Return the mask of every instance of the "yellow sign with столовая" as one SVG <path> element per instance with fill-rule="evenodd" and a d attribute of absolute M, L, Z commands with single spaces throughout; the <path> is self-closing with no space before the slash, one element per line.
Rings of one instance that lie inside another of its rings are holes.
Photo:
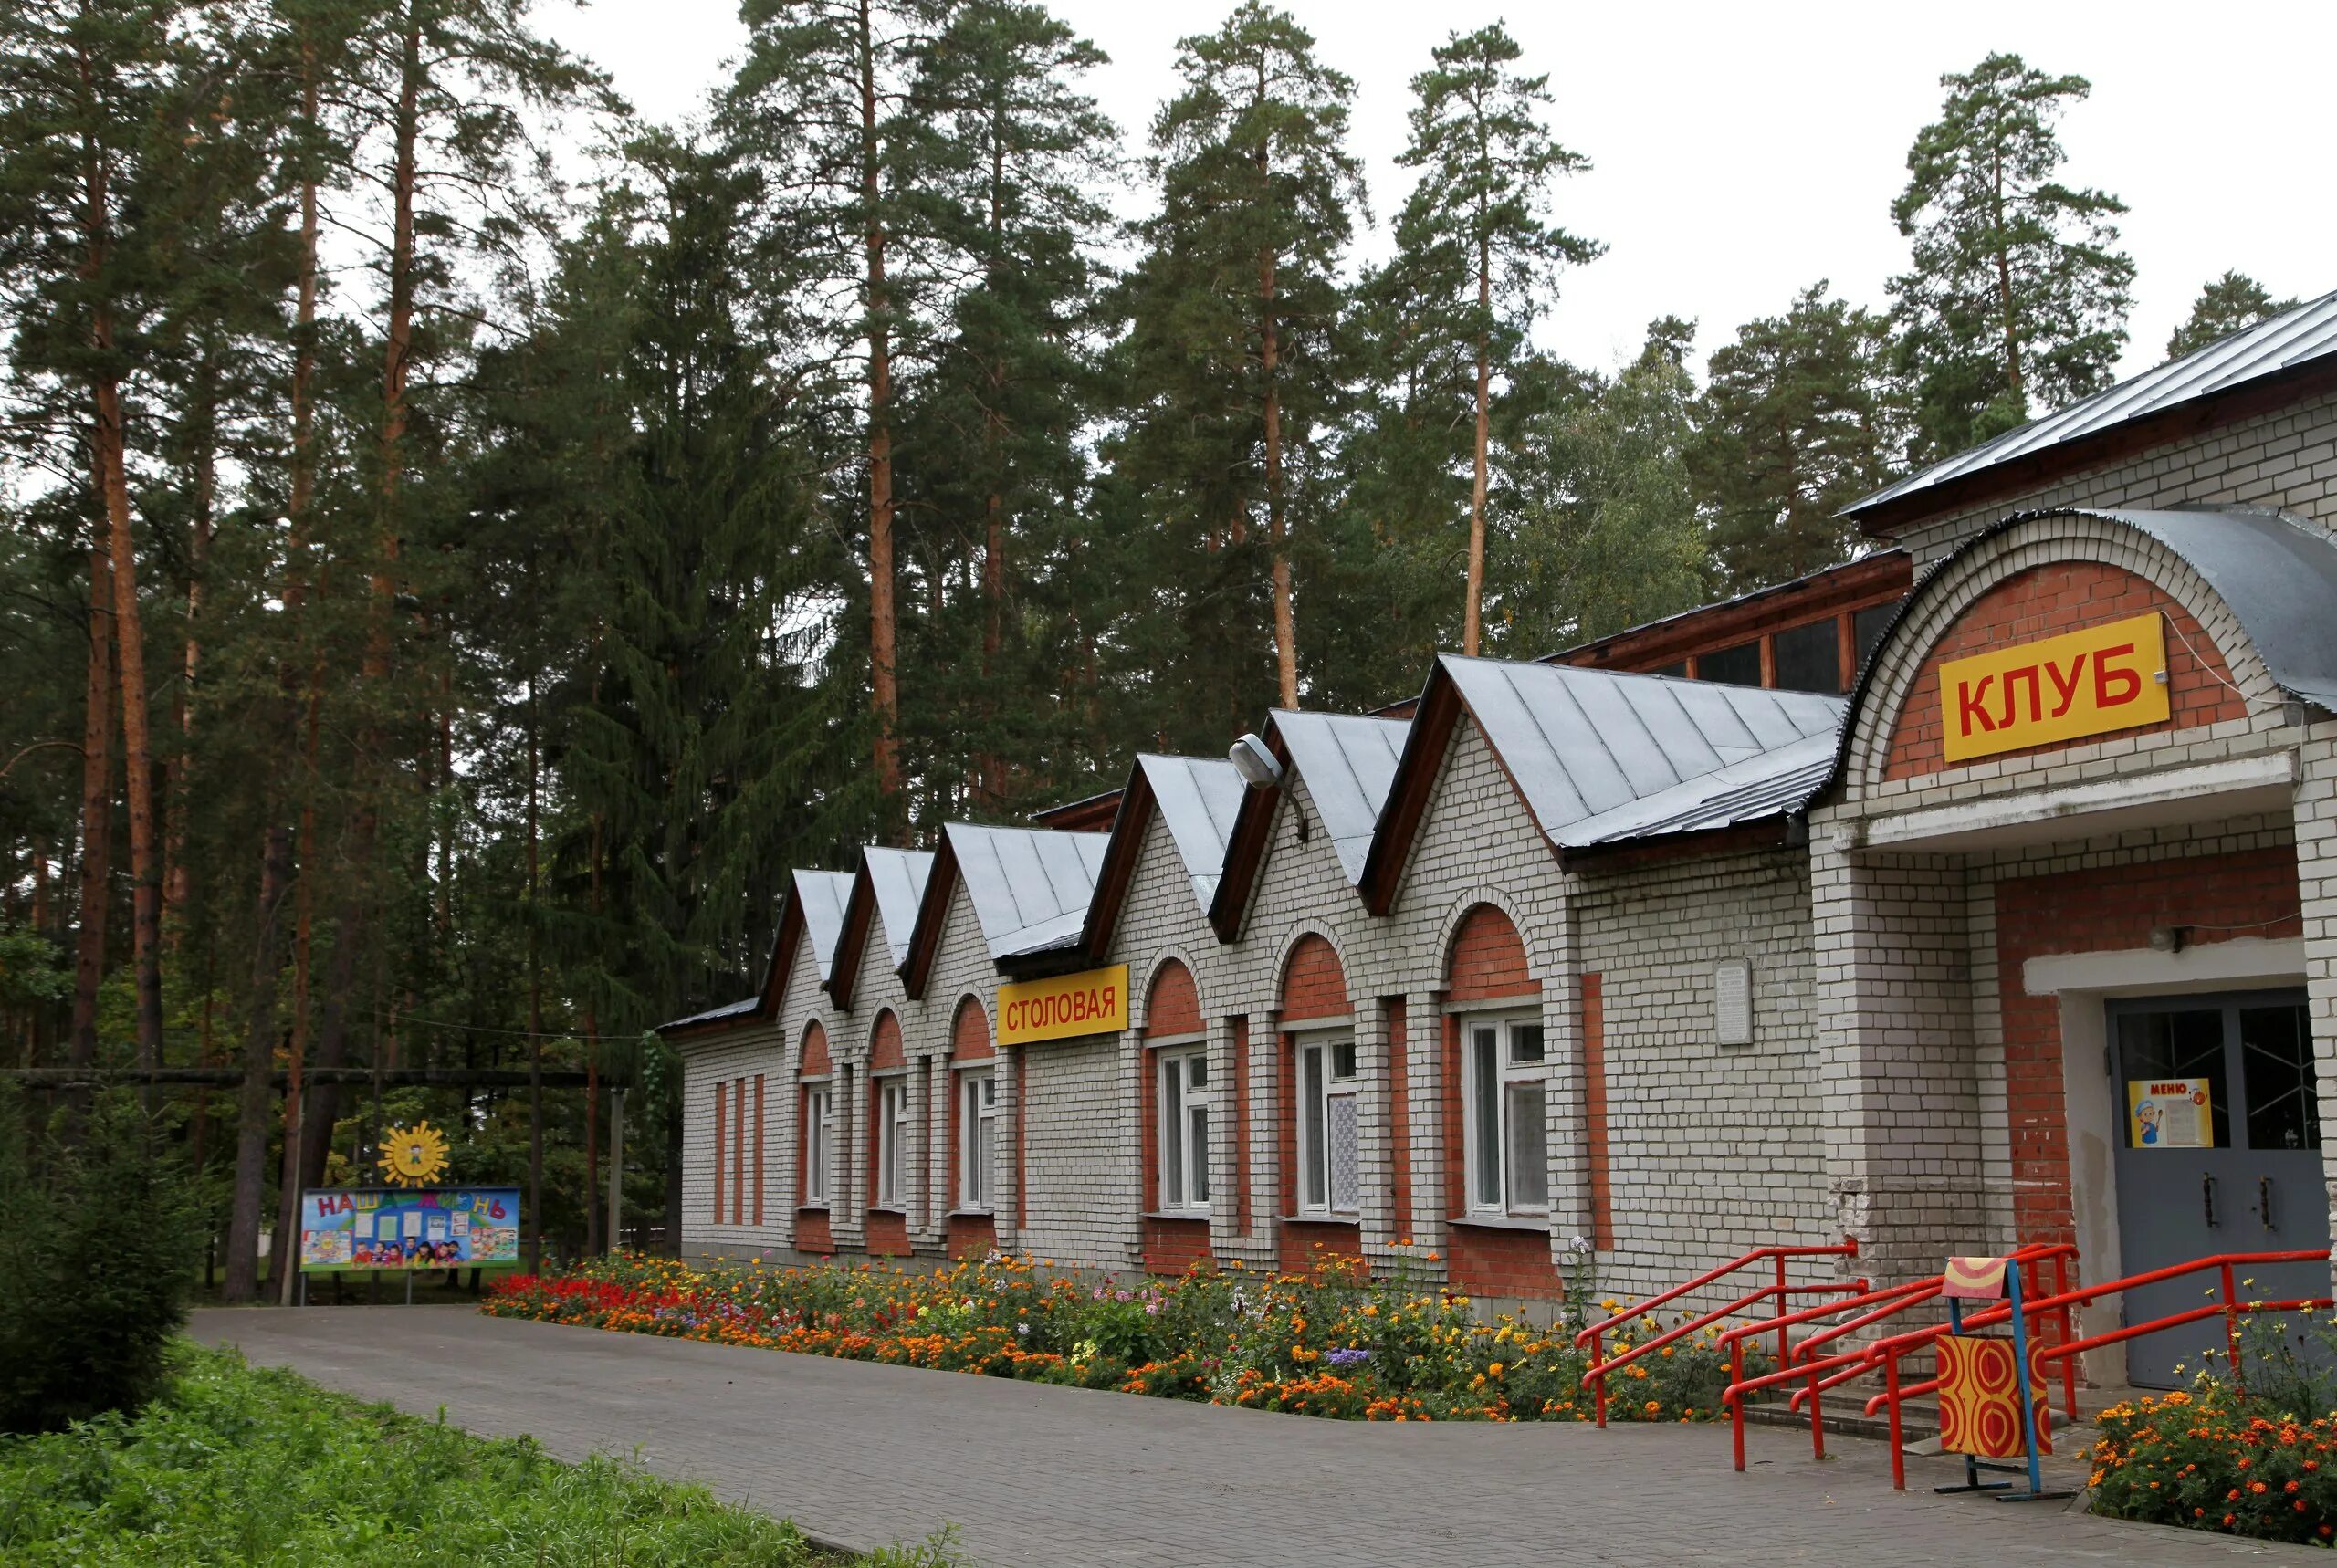
<path fill-rule="evenodd" d="M 1117 1032 L 1127 1028 L 1127 966 L 1121 965 L 1037 980 L 1001 985 L 996 997 L 997 1042 L 1004 1046 L 1089 1035 Z"/>
<path fill-rule="evenodd" d="M 2164 722 L 2171 713 L 2163 615 L 2154 612 L 1942 664 L 1939 673 L 1944 756 L 1951 763 L 2076 737 Z"/>

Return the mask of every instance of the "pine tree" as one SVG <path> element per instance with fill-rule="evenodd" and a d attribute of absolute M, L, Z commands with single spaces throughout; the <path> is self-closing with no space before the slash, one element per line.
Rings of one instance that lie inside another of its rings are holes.
<path fill-rule="evenodd" d="M 1104 63 L 1101 53 L 1037 6 L 985 0 L 960 9 L 921 61 L 914 97 L 929 107 L 920 162 L 941 205 L 937 230 L 964 277 L 938 323 L 931 368 L 904 398 L 903 437 L 921 456 L 900 487 L 907 547 L 924 580 L 930 612 L 908 629 L 921 678 L 904 698 L 904 725 L 927 768 L 937 816 L 961 795 L 994 813 L 1031 789 L 1052 789 L 1082 724 L 1064 722 L 1060 672 L 1074 663 L 1079 593 L 1071 589 L 1087 475 L 1079 429 L 1098 401 L 1093 338 L 1103 271 L 1097 259 L 1110 220 L 1097 195 L 1116 173 L 1116 131 L 1078 88 L 1078 78 Z"/>
<path fill-rule="evenodd" d="M 1559 176 L 1588 169 L 1588 161 L 1556 143 L 1542 122 L 1542 110 L 1551 102 L 1546 76 L 1522 76 L 1514 68 L 1523 52 L 1498 22 L 1436 47 L 1431 68 L 1414 77 L 1410 142 L 1398 162 L 1420 174 L 1396 223 L 1397 254 L 1383 282 L 1404 302 L 1397 353 L 1420 365 L 1420 380 L 1434 392 L 1448 392 L 1456 372 L 1471 375 L 1466 392 L 1472 426 L 1467 564 L 1462 647 L 1470 655 L 1479 652 L 1494 382 L 1504 377 L 1555 296 L 1556 274 L 1566 266 L 1588 263 L 1604 248 L 1548 221 L 1552 185 Z"/>
<path fill-rule="evenodd" d="M 1503 656 L 1532 657 L 1692 607 L 1705 599 L 1711 566 L 1703 527 L 1695 515 L 1684 452 L 1692 435 L 1690 409 L 1695 388 L 1683 362 L 1693 336 L 1692 324 L 1668 316 L 1651 324 L 1642 353 L 1611 378 L 1589 377 L 1571 397 L 1564 395 L 1565 376 L 1556 377 L 1549 405 L 1526 421 L 1508 453 L 1518 517 L 1493 619 Z"/>
<path fill-rule="evenodd" d="M 891 827 L 906 821 L 898 687 L 896 432 L 899 382 L 927 351 L 938 276 L 948 261 L 938 233 L 942 215 L 927 189 L 933 142 L 923 129 L 927 107 L 911 97 L 920 65 L 957 10 L 957 0 L 749 0 L 741 13 L 750 33 L 747 51 L 722 104 L 725 131 L 738 156 L 761 177 L 760 250 L 788 318 L 772 340 L 804 335 L 798 373 L 833 401 L 856 393 L 857 412 L 833 414 L 840 428 L 857 428 L 858 468 L 865 476 L 869 692 L 876 786 Z M 836 374 L 844 362 L 859 367 L 852 382 Z M 839 496 L 839 510 L 861 509 Z"/>
<path fill-rule="evenodd" d="M 1177 64 L 1183 89 L 1161 110 L 1151 129 L 1161 210 L 1143 226 L 1146 251 L 1131 285 L 1133 327 L 1127 364 L 1148 402 L 1135 414 L 1147 452 L 1135 459 L 1183 528 L 1239 548 L 1256 517 L 1263 521 L 1272 594 L 1275 687 L 1285 707 L 1300 701 L 1290 535 L 1309 505 L 1322 424 L 1337 405 L 1343 380 L 1336 337 L 1344 305 L 1338 266 L 1364 198 L 1358 165 L 1345 146 L 1352 81 L 1316 59 L 1314 38 L 1287 14 L 1248 0 L 1214 33 L 1183 38 Z"/>
<path fill-rule="evenodd" d="M 1970 72 L 1946 75 L 1941 116 L 1920 131 L 1908 155 L 1909 183 L 1892 204 L 1892 218 L 1913 245 L 1911 270 L 1892 280 L 1900 368 L 1912 387 L 1917 431 L 1915 457 L 1924 462 L 1955 452 L 2023 423 L 2038 409 L 2057 406 L 2107 386 L 2123 343 L 2134 265 L 2117 246 L 2123 204 L 2104 191 L 2063 184 L 2059 172 L 2066 158 L 2054 128 L 2064 110 L 2091 92 L 2084 77 L 2044 75 L 2013 55 L 1991 54 Z"/>
<path fill-rule="evenodd" d="M 1886 483 L 1903 434 L 1885 362 L 1889 343 L 1886 320 L 1828 295 L 1823 280 L 1797 296 L 1786 315 L 1750 321 L 1710 358 L 1707 387 L 1695 404 L 1696 434 L 1689 448 L 1688 462 L 1725 591 L 1736 593 L 1797 578 L 1847 559 L 1855 541 L 1852 531 L 1837 515 L 1841 507 Z"/>
<path fill-rule="evenodd" d="M 2255 278 L 2236 270 L 2229 270 L 2205 286 L 2187 319 L 2172 333 L 2165 350 L 2169 361 L 2184 357 L 2227 335 L 2296 308 L 2300 302 L 2295 299 L 2277 300 Z"/>

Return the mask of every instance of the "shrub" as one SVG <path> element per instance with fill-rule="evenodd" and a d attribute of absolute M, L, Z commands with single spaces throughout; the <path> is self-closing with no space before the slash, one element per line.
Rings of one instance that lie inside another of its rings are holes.
<path fill-rule="evenodd" d="M 184 1322 L 188 1292 L 200 1248 L 201 1225 L 182 1173 L 173 1163 L 152 1154 L 145 1123 L 128 1095 L 102 1098 L 92 1105 L 72 1144 L 50 1139 L 37 1171 L 20 1099 L 0 1098 L 0 1431 L 48 1432 L 107 1412 L 133 1412 L 160 1386 L 166 1346 Z"/>
<path fill-rule="evenodd" d="M 816 1550 L 789 1523 L 719 1502 L 702 1488 L 660 1480 L 604 1457 L 571 1466 L 552 1459 L 530 1438 L 487 1439 L 323 1391 L 288 1373 L 249 1368 L 233 1351 L 206 1351 L 181 1343 L 163 1392 L 135 1417 L 110 1415 L 40 1438 L 0 1439 L 0 1561 L 28 1564 L 183 1563 L 501 1565 L 542 1568 L 547 1564 L 712 1564 L 745 1568 L 820 1568 L 840 1561 Z M 879 1554 L 884 1568 L 938 1568 L 949 1558 L 939 1545 Z"/>

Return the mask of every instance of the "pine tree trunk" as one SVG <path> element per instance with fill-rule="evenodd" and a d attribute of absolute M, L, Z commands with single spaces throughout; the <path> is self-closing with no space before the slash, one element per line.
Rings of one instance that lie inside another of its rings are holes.
<path fill-rule="evenodd" d="M 199 409 L 193 422 L 197 438 L 194 453 L 194 507 L 188 543 L 188 575 L 185 594 L 185 624 L 176 714 L 179 735 L 179 758 L 168 771 L 167 817 L 163 848 L 163 933 L 169 949 L 174 956 L 182 947 L 191 875 L 185 858 L 190 770 L 195 725 L 195 697 L 201 658 L 201 622 L 207 585 L 208 559 L 215 530 L 216 462 L 215 367 L 207 350 L 197 369 Z"/>
<path fill-rule="evenodd" d="M 1478 248 L 1478 302 L 1481 324 L 1476 339 L 1472 482 L 1462 643 L 1463 654 L 1473 657 L 1480 653 L 1485 544 L 1485 511 L 1488 489 L 1490 413 L 1490 357 L 1488 335 L 1483 322 L 1491 317 L 1489 246 L 1481 235 Z"/>
<path fill-rule="evenodd" d="M 269 1080 L 277 1035 L 278 915 L 289 869 L 290 842 L 288 830 L 273 824 L 266 830 L 242 1081 L 238 1100 L 236 1154 L 223 1296 L 227 1303 L 252 1301 L 257 1295 L 257 1243 L 263 1201 L 269 1126 Z M 287 1237 L 278 1231 L 274 1267 L 286 1268 Z"/>
<path fill-rule="evenodd" d="M 1275 310 L 1275 269 L 1273 255 L 1266 252 L 1260 259 L 1260 295 L 1262 301 L 1262 367 L 1264 385 L 1263 408 L 1264 470 L 1273 601 L 1273 620 L 1280 706 L 1292 710 L 1299 707 L 1294 652 L 1294 623 L 1284 497 L 1281 409 L 1278 379 L 1278 327 Z"/>
<path fill-rule="evenodd" d="M 528 772 L 525 913 L 528 980 L 529 1134 L 529 1186 L 526 1208 L 528 1272 L 541 1272 L 543 1137 L 541 1009 L 542 979 L 539 958 L 537 894 L 539 869 L 540 752 L 534 684 L 531 679 L 529 695 Z"/>
<path fill-rule="evenodd" d="M 897 622 L 895 598 L 894 485 L 889 423 L 892 393 L 886 264 L 886 234 L 879 214 L 879 157 L 875 48 L 867 0 L 858 6 L 862 110 L 862 185 L 869 341 L 869 405 L 871 623 L 872 694 L 876 727 L 875 762 L 886 829 L 897 828 L 901 787 L 896 676 Z"/>
<path fill-rule="evenodd" d="M 89 649 L 86 691 L 83 748 L 79 922 L 75 988 L 68 1064 L 83 1068 L 96 1061 L 98 997 L 104 977 L 110 899 L 112 789 L 110 768 L 113 634 L 110 626 L 112 587 L 109 555 L 102 535 L 90 553 Z"/>

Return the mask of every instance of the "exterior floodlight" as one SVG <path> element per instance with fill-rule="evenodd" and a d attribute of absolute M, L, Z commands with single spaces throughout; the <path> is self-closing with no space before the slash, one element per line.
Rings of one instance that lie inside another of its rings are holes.
<path fill-rule="evenodd" d="M 1229 759 L 1247 787 L 1253 789 L 1269 789 L 1280 783 L 1284 768 L 1261 737 L 1252 732 L 1241 737 L 1230 749 Z"/>

